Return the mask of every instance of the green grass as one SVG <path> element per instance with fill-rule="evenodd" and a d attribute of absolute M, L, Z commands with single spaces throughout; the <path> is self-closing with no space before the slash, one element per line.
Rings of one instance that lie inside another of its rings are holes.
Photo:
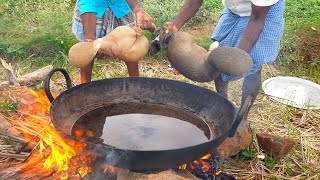
<path fill-rule="evenodd" d="M 35 0 L 31 1 L 25 0 L 20 0 L 16 1 L 10 0 L 5 0 L 0 3 L 0 32 L 1 36 L 0 43 L 0 56 L 11 62 L 18 62 L 24 65 L 30 69 L 36 69 L 43 66 L 45 64 L 52 64 L 56 66 L 60 66 L 63 65 L 65 60 L 63 55 L 67 54 L 69 49 L 76 41 L 76 40 L 70 31 L 71 17 L 71 1 L 45 1 Z"/>
<path fill-rule="evenodd" d="M 48 0 L 4 0 L 0 2 L 0 56 L 10 62 L 18 63 L 19 67 L 14 68 L 20 73 L 30 72 L 46 65 L 51 64 L 56 67 L 61 67 L 66 68 L 74 73 L 78 71 L 69 66 L 66 60 L 69 48 L 77 41 L 71 31 L 71 21 L 75 0 L 56 0 L 52 1 Z M 171 21 L 182 5 L 183 0 L 179 0 L 171 1 L 167 0 L 163 1 L 145 0 L 142 4 L 144 8 L 154 19 L 158 27 L 161 27 L 164 22 Z M 205 1 L 198 14 L 186 26 L 191 26 L 196 23 L 212 22 L 212 16 L 217 17 L 222 4 L 216 1 Z M 165 59 L 165 52 L 161 51 L 155 58 Z M 146 32 L 145 35 L 151 40 L 151 33 Z M 102 71 L 96 68 L 105 67 L 96 65 L 94 71 Z"/>
<path fill-rule="evenodd" d="M 11 62 L 16 62 L 26 61 L 31 62 L 28 66 L 33 70 L 44 64 L 52 64 L 58 67 L 67 67 L 66 56 L 70 47 L 77 41 L 71 31 L 71 21 L 73 8 L 75 0 L 56 0 L 52 1 L 46 0 L 4 0 L 0 2 L 0 56 Z M 319 56 L 310 60 L 308 63 L 302 63 L 304 49 L 299 48 L 303 43 L 298 44 L 300 36 L 305 36 L 306 41 L 310 40 L 307 37 L 313 37 L 315 32 L 319 34 L 320 14 L 320 0 L 303 0 L 299 1 L 291 0 L 286 0 L 285 19 L 285 31 L 279 56 L 279 63 L 282 71 L 289 75 L 306 77 L 319 83 L 320 75 L 320 69 Z M 167 0 L 162 1 L 150 0 L 143 0 L 142 4 L 144 8 L 154 19 L 159 28 L 164 23 L 172 20 L 181 7 L 184 0 L 175 0 L 171 1 Z M 222 9 L 222 3 L 217 0 L 205 0 L 200 10 L 190 22 L 186 24 L 186 27 L 192 27 L 198 24 L 217 22 L 220 13 Z M 211 42 L 210 37 L 197 39 L 197 43 L 207 49 Z M 316 32 L 310 31 L 313 26 L 318 28 Z M 303 33 L 299 33 L 299 29 L 304 29 Z M 158 56 L 161 60 L 164 56 Z M 148 36 L 150 40 L 150 34 Z"/>
<path fill-rule="evenodd" d="M 285 17 L 285 31 L 283 37 L 281 46 L 281 50 L 279 54 L 279 60 L 280 66 L 282 71 L 289 75 L 294 76 L 303 77 L 314 81 L 320 84 L 320 57 L 319 53 L 320 49 L 319 45 L 320 37 L 320 0 L 302 0 L 298 1 L 292 0 L 286 0 Z M 308 56 L 311 54 L 310 59 Z"/>
<path fill-rule="evenodd" d="M 156 0 L 144 0 L 143 2 L 142 0 L 142 5 L 146 12 L 148 12 L 154 19 L 157 26 L 160 27 L 166 22 L 170 22 L 177 13 L 180 10 L 184 0 L 164 0 L 160 1 Z M 216 19 L 219 15 L 221 11 L 222 7 L 222 3 L 220 1 L 214 0 L 207 0 L 205 1 L 204 1 L 200 9 L 196 15 L 196 16 L 191 19 L 189 23 L 188 22 L 186 26 L 191 26 L 198 23 L 203 23 L 208 22 L 212 23 L 214 19 Z"/>
<path fill-rule="evenodd" d="M 5 98 L 0 100 L 0 113 L 6 116 L 11 112 L 17 112 L 18 108 L 19 101 L 18 103 L 18 101 L 14 101 L 8 98 Z"/>
<path fill-rule="evenodd" d="M 246 160 L 251 160 L 254 156 L 253 148 L 254 147 L 250 146 L 246 149 L 245 149 L 239 153 L 235 155 L 234 159 L 238 162 L 242 162 Z"/>
<path fill-rule="evenodd" d="M 286 0 L 285 16 L 286 26 L 286 32 L 290 32 L 295 31 L 304 26 L 309 25 L 318 24 L 320 21 L 320 0 L 301 0 L 297 1 L 293 0 Z"/>

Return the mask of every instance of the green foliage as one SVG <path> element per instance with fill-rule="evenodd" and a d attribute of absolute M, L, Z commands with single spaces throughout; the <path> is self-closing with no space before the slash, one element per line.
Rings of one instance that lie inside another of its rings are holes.
<path fill-rule="evenodd" d="M 306 25 L 315 24 L 319 23 L 320 21 L 320 0 L 298 0 L 300 1 L 292 0 L 286 0 L 285 3 L 286 8 L 285 11 L 286 31 L 288 32 L 297 30 L 297 29 Z"/>
<path fill-rule="evenodd" d="M 202 21 L 209 22 L 211 22 L 210 23 L 217 20 L 219 18 L 220 14 L 221 13 L 223 9 L 223 5 L 221 1 L 213 0 L 204 0 L 202 5 L 196 17 L 194 18 L 198 20 L 198 22 L 204 22 Z"/>
<path fill-rule="evenodd" d="M 195 41 L 197 44 L 198 45 L 202 47 L 207 50 L 208 50 L 213 41 L 211 38 L 212 37 L 207 37 L 203 39 L 195 39 Z"/>
<path fill-rule="evenodd" d="M 9 0 L 5 0 L 0 5 L 0 33 L 2 37 L 0 41 L 0 56 L 11 61 L 21 61 L 27 59 L 40 58 L 49 60 L 46 62 L 56 60 L 58 58 L 61 62 L 64 61 L 62 54 L 67 54 L 69 49 L 76 41 L 70 30 L 72 11 L 69 10 L 73 8 L 74 0 L 54 1 L 44 0 L 15 0 L 17 1 Z"/>
<path fill-rule="evenodd" d="M 280 66 L 282 71 L 289 75 L 301 77 L 301 76 L 305 76 L 310 77 L 310 79 L 318 83 L 320 82 L 320 61 L 319 46 L 318 44 L 320 40 L 320 0 L 302 0 L 298 1 L 292 0 L 286 0 L 285 19 L 285 30 L 281 45 L 281 50 L 279 54 Z"/>
<path fill-rule="evenodd" d="M 10 111 L 15 112 L 17 112 L 19 102 L 18 104 L 18 101 L 13 101 L 9 99 L 4 99 L 0 101 L 0 112 L 6 115 L 8 115 L 6 114 Z"/>
<path fill-rule="evenodd" d="M 303 27 L 301 27 L 293 33 L 285 36 L 282 42 L 282 48 L 279 54 L 281 70 L 287 74 L 300 77 L 301 76 L 305 76 L 318 83 L 320 82 L 320 53 L 319 55 L 320 48 L 319 44 L 320 40 L 320 23 L 313 25 L 306 25 Z"/>
<path fill-rule="evenodd" d="M 5 14 L 12 9 L 13 5 L 13 1 L 11 0 L 2 0 L 0 3 L 0 16 Z"/>
<path fill-rule="evenodd" d="M 173 18 L 177 15 L 181 8 L 183 4 L 184 0 L 164 0 L 160 1 L 154 0 L 146 0 L 142 1 L 142 3 L 144 10 L 147 12 L 153 17 L 157 26 L 157 27 L 161 27 L 165 22 L 169 22 L 173 20 Z M 220 13 L 222 8 L 222 4 L 221 1 L 213 0 L 205 0 L 197 14 L 193 17 L 187 25 L 188 26 L 195 25 L 195 23 L 201 23 L 212 22 Z"/>
<path fill-rule="evenodd" d="M 24 74 L 44 66 L 51 64 L 56 67 L 65 67 L 72 77 L 78 76 L 78 70 L 67 64 L 67 54 L 70 47 L 77 41 L 71 31 L 71 21 L 75 0 L 0 0 L 0 56 L 11 62 L 16 62 L 14 69 L 18 71 L 17 74 Z M 284 75 L 303 76 L 307 76 L 320 84 L 320 68 L 319 51 L 315 48 L 319 47 L 319 40 L 314 40 L 314 37 L 318 37 L 320 33 L 320 0 L 286 0 L 285 19 L 285 31 L 283 36 L 279 58 L 280 65 Z M 162 50 L 154 57 L 147 57 L 140 63 L 141 76 L 156 77 L 174 79 L 203 86 L 209 89 L 214 89 L 213 83 L 202 84 L 193 82 L 181 76 L 175 76 L 167 66 L 168 61 L 158 61 L 166 58 L 166 51 Z M 140 0 L 143 7 L 154 19 L 157 27 L 161 27 L 165 22 L 172 21 L 173 17 L 177 15 L 182 6 L 184 0 Z M 217 22 L 222 8 L 221 0 L 204 0 L 201 9 L 191 20 L 186 26 L 198 26 L 202 24 Z M 124 63 L 119 63 L 119 60 L 113 59 L 106 63 L 103 61 L 96 61 L 93 73 L 93 79 L 109 78 L 122 76 L 126 76 L 126 69 Z M 253 145 L 241 152 L 234 157 L 235 161 L 242 162 L 248 160 L 262 162 L 255 158 L 256 150 L 254 146 Z M 306 163 L 303 156 L 309 157 L 309 149 L 304 147 L 301 139 L 301 148 L 304 152 L 296 151 L 292 151 L 294 157 L 299 157 L 301 168 L 301 172 L 308 168 L 308 163 Z M 17 111 L 18 102 L 7 99 L 0 102 L 0 112 L 5 114 L 11 111 Z M 297 109 L 288 107 L 284 112 L 282 119 L 284 124 L 290 124 L 293 116 L 294 118 Z M 276 161 L 273 156 L 268 154 L 262 163 L 270 170 L 279 169 L 276 165 Z M 208 49 L 212 41 L 209 37 L 203 38 L 195 37 L 197 44 Z M 291 165 L 289 157 L 285 163 L 285 170 L 288 175 L 294 175 Z M 287 132 L 294 137 L 297 133 L 293 127 L 289 126 Z M 311 54 L 310 58 L 306 58 L 306 52 L 316 52 L 315 57 Z M 151 32 L 144 31 L 146 36 L 151 40 Z M 270 72 L 265 79 L 274 76 Z M 320 160 L 320 153 L 316 153 L 318 160 Z M 312 176 L 319 180 L 319 176 Z"/>
<path fill-rule="evenodd" d="M 276 162 L 275 157 L 273 154 L 267 154 L 265 161 L 264 159 L 265 165 L 268 169 L 273 170 L 275 169 Z"/>
<path fill-rule="evenodd" d="M 240 152 L 236 155 L 234 157 L 235 160 L 240 163 L 245 161 L 254 159 L 255 153 L 257 153 L 253 150 L 255 150 L 253 146 L 249 146 L 248 148 Z M 264 160 L 263 160 L 265 165 L 268 169 L 273 170 L 275 169 L 276 162 L 276 158 L 274 154 L 270 153 L 272 154 L 267 154 Z"/>
<path fill-rule="evenodd" d="M 27 65 L 34 69 L 41 65 L 52 64 L 66 68 L 66 56 L 70 47 L 77 41 L 71 31 L 71 21 L 74 5 L 76 0 L 2 0 L 0 3 L 0 56 L 12 62 L 23 62 L 22 65 Z M 301 48 L 304 42 L 313 42 L 309 38 L 305 38 L 303 42 L 299 38 L 304 35 L 311 37 L 315 36 L 315 31 L 309 29 L 316 26 L 316 31 L 319 35 L 320 29 L 320 0 L 286 0 L 285 19 L 285 31 L 279 56 L 280 67 L 287 74 L 295 76 L 307 76 L 319 83 L 320 81 L 320 65 L 319 56 L 312 57 L 305 63 L 305 54 L 301 53 L 307 51 Z M 172 21 L 182 7 L 184 0 L 164 0 L 160 1 L 152 0 L 141 0 L 141 3 L 144 8 L 155 20 L 157 27 L 161 27 L 165 22 Z M 222 10 L 223 6 L 220 0 L 204 0 L 199 12 L 185 26 L 195 26 L 202 23 L 211 23 L 217 21 Z M 196 39 L 197 43 L 201 46 L 207 49 L 211 42 L 210 37 L 203 39 Z M 165 58 L 165 52 L 160 52 L 156 58 Z M 304 34 L 299 33 L 299 29 L 303 29 Z M 151 33 L 146 33 L 150 41 Z M 313 49 L 309 45 L 306 49 Z"/>
<path fill-rule="evenodd" d="M 172 20 L 173 18 L 177 13 L 182 5 L 183 0 L 164 0 L 160 1 L 154 0 L 144 0 L 143 2 L 142 0 L 142 5 L 145 11 L 149 13 L 150 15 L 154 20 L 157 26 L 157 27 L 161 27 L 165 22 L 168 22 Z"/>
<path fill-rule="evenodd" d="M 254 155 L 253 150 L 251 146 L 248 147 L 248 148 L 240 152 L 236 155 L 235 156 L 235 160 L 238 162 L 243 162 L 243 161 L 252 159 Z"/>

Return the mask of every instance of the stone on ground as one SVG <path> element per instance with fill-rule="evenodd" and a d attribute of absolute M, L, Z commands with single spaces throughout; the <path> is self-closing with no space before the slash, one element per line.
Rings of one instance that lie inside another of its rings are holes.
<path fill-rule="evenodd" d="M 245 149 L 252 143 L 253 139 L 253 135 L 250 127 L 247 121 L 242 121 L 240 124 L 234 137 L 228 138 L 217 148 L 217 152 L 216 152 L 219 158 L 221 159 L 236 155 L 236 154 Z"/>
<path fill-rule="evenodd" d="M 279 158 L 285 157 L 291 149 L 295 143 L 295 141 L 291 139 L 273 135 L 268 134 L 264 133 L 257 133 L 256 135 L 258 142 L 260 148 L 267 153 L 273 153 Z"/>

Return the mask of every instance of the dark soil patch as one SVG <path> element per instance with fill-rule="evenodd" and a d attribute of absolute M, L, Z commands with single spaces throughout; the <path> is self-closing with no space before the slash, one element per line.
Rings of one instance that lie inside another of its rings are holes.
<path fill-rule="evenodd" d="M 209 23 L 204 23 L 206 24 L 200 24 L 188 27 L 187 27 L 182 31 L 184 31 L 190 34 L 195 38 L 200 39 L 210 38 L 212 33 L 214 29 L 214 25 Z"/>
<path fill-rule="evenodd" d="M 302 57 L 301 61 L 296 61 L 293 65 L 295 68 L 296 63 L 302 63 L 307 66 L 306 67 L 307 69 L 310 65 L 314 65 L 315 63 L 319 63 L 320 66 L 320 24 L 316 24 L 318 25 L 304 27 L 296 32 L 295 39 L 296 44 L 295 47 L 295 51 L 298 52 L 299 56 Z"/>

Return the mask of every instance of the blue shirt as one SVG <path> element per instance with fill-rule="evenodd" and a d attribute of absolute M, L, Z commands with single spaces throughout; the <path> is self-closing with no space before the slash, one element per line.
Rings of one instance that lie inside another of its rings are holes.
<path fill-rule="evenodd" d="M 102 18 L 107 8 L 109 7 L 116 17 L 116 18 L 120 18 L 128 14 L 131 10 L 131 9 L 126 0 L 79 0 L 79 7 L 80 15 L 81 15 L 87 12 L 91 12 L 96 13 L 97 18 Z"/>

